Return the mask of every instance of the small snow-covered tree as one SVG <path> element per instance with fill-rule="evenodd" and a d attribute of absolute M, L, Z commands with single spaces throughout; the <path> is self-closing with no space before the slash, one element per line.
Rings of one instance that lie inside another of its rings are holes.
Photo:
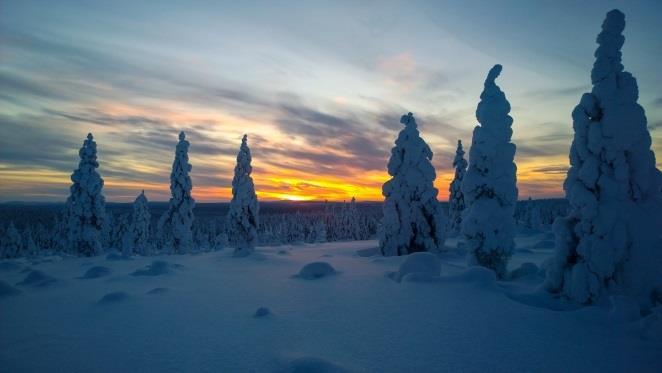
<path fill-rule="evenodd" d="M 170 183 L 171 196 L 168 209 L 161 217 L 158 224 L 158 232 L 163 244 L 164 251 L 175 254 L 183 254 L 189 252 L 192 247 L 193 238 L 192 233 L 192 226 L 194 218 L 193 210 L 195 202 L 191 195 L 192 187 L 192 183 L 189 174 L 192 168 L 189 162 L 188 151 L 190 144 L 185 138 L 185 134 L 182 130 L 179 135 L 179 141 L 176 147 L 175 156 L 170 177 L 171 185 Z"/>
<path fill-rule="evenodd" d="M 112 233 L 110 236 L 109 247 L 115 250 L 121 251 L 124 245 L 124 239 L 125 233 L 129 231 L 130 229 L 129 217 L 128 214 L 122 214 L 113 219 Z"/>
<path fill-rule="evenodd" d="M 63 245 L 65 250 L 84 256 L 93 256 L 101 253 L 104 239 L 104 234 L 109 231 L 105 206 L 105 200 L 102 194 L 103 180 L 96 170 L 99 165 L 97 161 L 97 146 L 90 132 L 79 152 L 80 159 L 79 166 L 71 176 L 72 184 L 70 188 L 70 195 L 66 202 L 62 218 L 62 226 L 64 230 L 62 236 L 64 240 Z"/>
<path fill-rule="evenodd" d="M 243 135 L 242 142 L 237 157 L 237 162 L 234 172 L 234 177 L 232 183 L 232 199 L 230 203 L 228 215 L 228 226 L 231 239 L 237 244 L 234 253 L 235 256 L 246 256 L 253 252 L 258 239 L 259 209 L 259 205 L 255 191 L 254 184 L 251 176 L 252 168 L 251 163 L 252 159 L 250 150 L 247 144 L 247 135 Z"/>
<path fill-rule="evenodd" d="M 570 166 L 564 186 L 570 209 L 569 216 L 555 220 L 554 227 L 556 238 L 556 257 L 546 279 L 547 288 L 579 303 L 593 303 L 609 292 L 633 296 L 643 308 L 651 307 L 655 301 L 662 302 L 662 243 L 660 232 L 662 225 L 662 176 L 656 165 L 644 110 L 638 103 L 638 89 L 636 80 L 621 64 L 621 48 L 624 42 L 625 15 L 617 10 L 608 12 L 597 40 L 596 59 L 591 72 L 592 92 L 584 94 L 572 114 L 575 134 L 570 151 Z"/>
<path fill-rule="evenodd" d="M 30 257 L 36 257 L 39 253 L 39 249 L 35 241 L 34 236 L 32 229 L 28 227 L 24 230 L 23 234 L 24 242 L 24 252 L 25 256 Z"/>
<path fill-rule="evenodd" d="M 504 278 L 507 272 L 507 264 L 514 247 L 515 224 L 514 215 L 518 192 L 516 185 L 516 166 L 514 162 L 516 147 L 511 141 L 513 119 L 509 115 L 510 105 L 501 89 L 494 83 L 502 69 L 502 65 L 495 65 L 488 73 L 476 112 L 476 116 L 479 123 L 474 129 L 468 169 L 462 184 L 462 191 L 466 205 L 462 223 L 462 232 L 465 237 L 469 253 L 469 263 L 483 266 L 494 270 L 499 277 Z"/>
<path fill-rule="evenodd" d="M 324 221 L 322 220 L 318 220 L 318 221 L 314 223 L 314 242 L 317 243 L 322 243 L 327 242 L 327 236 L 326 225 Z"/>
<path fill-rule="evenodd" d="M 1 242 L 2 246 L 1 258 L 16 258 L 22 255 L 23 247 L 21 236 L 15 226 L 13 222 L 10 222 L 8 227 Z"/>
<path fill-rule="evenodd" d="M 403 115 L 400 121 L 405 127 L 399 134 L 394 146 L 391 151 L 391 155 L 388 165 L 388 173 L 393 177 L 383 185 L 382 192 L 385 198 L 383 210 L 384 214 L 379 245 L 383 256 L 405 255 L 415 252 L 426 251 L 436 251 L 443 248 L 445 237 L 445 217 L 437 198 L 438 190 L 432 186 L 437 174 L 431 163 L 433 154 L 430 148 L 420 136 L 413 114 Z"/>
<path fill-rule="evenodd" d="M 152 245 L 150 241 L 150 226 L 151 216 L 148 205 L 148 200 L 143 190 L 139 196 L 135 200 L 133 204 L 133 212 L 131 225 L 130 229 L 132 233 L 134 250 L 140 255 L 147 256 L 151 254 Z"/>
<path fill-rule="evenodd" d="M 465 153 L 462 146 L 461 140 L 457 140 L 457 145 L 456 154 L 453 163 L 455 170 L 454 178 L 450 185 L 449 192 L 449 206 L 448 233 L 455 235 L 459 234 L 461 229 L 462 215 L 465 208 L 464 196 L 463 196 L 461 188 L 462 183 L 468 164 L 464 157 Z"/>
<path fill-rule="evenodd" d="M 213 246 L 213 250 L 221 250 L 228 246 L 229 242 L 227 241 L 229 241 L 228 237 L 226 233 L 222 232 L 222 233 L 217 234 L 214 239 Z"/>

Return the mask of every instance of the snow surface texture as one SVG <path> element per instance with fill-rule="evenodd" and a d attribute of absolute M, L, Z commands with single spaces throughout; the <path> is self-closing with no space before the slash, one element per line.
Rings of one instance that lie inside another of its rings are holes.
<path fill-rule="evenodd" d="M 391 155 L 388 165 L 388 173 L 393 177 L 383 185 L 382 192 L 385 198 L 383 210 L 384 215 L 380 235 L 380 251 L 385 256 L 407 255 L 414 252 L 427 251 L 437 251 L 443 249 L 445 237 L 445 215 L 437 199 L 438 190 L 432 186 L 437 174 L 431 163 L 433 153 L 424 140 L 420 137 L 413 114 L 403 115 L 400 121 L 405 127 L 399 134 L 394 146 L 391 151 Z"/>
<path fill-rule="evenodd" d="M 453 166 L 455 170 L 454 178 L 449 187 L 449 205 L 448 232 L 452 235 L 458 235 L 461 230 L 462 214 L 465 208 L 464 197 L 462 193 L 461 187 L 468 164 L 464 157 L 465 153 L 462 146 L 461 140 L 458 140 L 457 145 L 456 154 L 453 162 Z"/>
<path fill-rule="evenodd" d="M 149 212 L 148 201 L 143 190 L 139 196 L 135 200 L 133 204 L 133 213 L 131 225 L 132 242 L 133 250 L 136 253 L 145 256 L 151 255 L 153 249 L 150 240 L 150 227 L 151 215 Z"/>
<path fill-rule="evenodd" d="M 253 181 L 251 176 L 252 169 L 251 162 L 252 158 L 247 142 L 247 135 L 244 134 L 237 158 L 237 163 L 234 172 L 234 177 L 232 183 L 232 199 L 230 203 L 228 214 L 228 223 L 229 235 L 236 240 L 236 247 L 233 255 L 240 257 L 250 255 L 253 251 L 258 239 L 257 228 L 259 224 L 259 206 Z"/>
<path fill-rule="evenodd" d="M 612 10 L 607 15 L 597 39 L 598 47 L 595 53 L 596 60 L 591 73 L 592 92 L 584 94 L 572 114 L 575 133 L 570 152 L 570 167 L 564 186 L 572 211 L 566 218 L 558 219 L 555 224 L 557 255 L 548 276 L 547 288 L 580 303 L 594 303 L 607 293 L 622 293 L 635 297 L 642 308 L 649 308 L 656 303 L 662 304 L 662 242 L 660 234 L 660 225 L 662 221 L 662 175 L 656 167 L 655 156 L 651 149 L 651 141 L 643 108 L 637 103 L 638 89 L 636 79 L 621 65 L 621 48 L 624 43 L 625 16 L 619 10 Z"/>
<path fill-rule="evenodd" d="M 377 241 L 349 242 L 304 245 L 293 248 L 287 256 L 276 254 L 282 247 L 256 247 L 263 260 L 235 260 L 230 250 L 189 255 L 160 256 L 156 258 L 187 268 L 162 276 L 130 276 L 133 271 L 150 265 L 155 258 L 136 256 L 133 260 L 109 261 L 102 257 L 49 257 L 35 265 L 27 258 L 0 262 L 20 265 L 0 266 L 0 281 L 22 291 L 15 295 L 0 296 L 0 365 L 3 372 L 44 372 L 58 370 L 70 372 L 275 372 L 291 369 L 321 369 L 332 365 L 336 371 L 377 372 L 658 372 L 662 363 L 661 312 L 653 312 L 643 320 L 627 321 L 631 316 L 630 306 L 621 299 L 614 299 L 615 309 L 609 303 L 561 312 L 541 307 L 541 296 L 551 296 L 544 291 L 531 302 L 535 307 L 511 299 L 511 293 L 531 294 L 545 279 L 539 276 L 496 282 L 494 272 L 482 267 L 467 268 L 464 256 L 455 252 L 458 239 L 450 238 L 447 243 L 449 250 L 438 255 L 443 273 L 437 281 L 396 283 L 384 274 L 397 271 L 409 257 L 359 257 L 355 252 L 378 247 Z M 333 256 L 323 259 L 343 273 L 311 282 L 290 277 L 306 264 L 316 261 L 325 253 Z M 55 285 L 38 288 L 16 285 L 28 275 L 20 272 L 28 266 L 60 281 Z M 524 253 L 516 252 L 510 260 L 511 269 L 529 261 L 538 265 L 554 253 L 548 249 Z M 111 268 L 113 275 L 92 280 L 73 279 L 95 265 Z M 531 248 L 544 237 L 544 233 L 516 235 L 517 248 Z M 272 316 L 254 317 L 259 307 L 269 308 Z"/>
<path fill-rule="evenodd" d="M 506 267 L 513 250 L 515 230 L 514 212 L 517 200 L 516 169 L 514 162 L 516 147 L 510 142 L 512 133 L 511 127 L 513 120 L 509 115 L 510 105 L 501 89 L 494 82 L 501 72 L 501 65 L 495 65 L 488 73 L 476 112 L 477 119 L 480 124 L 474 129 L 470 154 L 469 167 L 462 184 L 462 191 L 466 205 L 462 223 L 462 232 L 466 239 L 469 252 L 469 264 L 477 264 L 494 270 L 501 279 L 507 275 Z"/>
<path fill-rule="evenodd" d="M 191 197 L 192 183 L 189 174 L 193 167 L 189 164 L 188 151 L 190 144 L 185 138 L 184 132 L 179 133 L 179 142 L 176 147 L 175 157 L 170 178 L 171 182 L 170 188 L 171 192 L 171 196 L 168 209 L 161 217 L 158 224 L 159 237 L 163 240 L 163 245 L 164 251 L 177 254 L 186 253 L 190 251 L 193 239 L 191 230 L 194 218 L 193 209 L 196 201 Z"/>
<path fill-rule="evenodd" d="M 100 254 L 103 250 L 104 235 L 108 228 L 105 206 L 105 200 L 102 194 L 103 180 L 96 170 L 99 166 L 97 159 L 97 146 L 90 132 L 79 152 L 80 159 L 79 166 L 71 176 L 72 184 L 70 188 L 70 195 L 66 202 L 61 222 L 62 250 L 84 256 L 92 256 Z"/>
<path fill-rule="evenodd" d="M 108 267 L 102 266 L 94 266 L 86 271 L 81 277 L 78 277 L 78 279 L 94 279 L 110 275 L 112 272 Z"/>

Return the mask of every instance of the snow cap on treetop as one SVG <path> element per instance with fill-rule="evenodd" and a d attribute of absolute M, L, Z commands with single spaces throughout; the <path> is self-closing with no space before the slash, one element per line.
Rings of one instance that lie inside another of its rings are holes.
<path fill-rule="evenodd" d="M 490 70 L 485 81 L 485 85 L 491 84 L 495 84 L 495 80 L 500 74 L 502 70 L 502 65 L 499 64 L 495 64 Z"/>
<path fill-rule="evenodd" d="M 602 30 L 598 36 L 596 42 L 600 45 L 595 52 L 596 61 L 591 72 L 591 78 L 593 85 L 603 80 L 613 73 L 618 73 L 623 71 L 624 67 L 621 62 L 621 49 L 624 43 L 625 39 L 622 33 L 625 27 L 625 15 L 617 9 L 608 12 L 602 26 Z"/>
<path fill-rule="evenodd" d="M 416 123 L 412 113 L 410 111 L 407 115 L 403 115 L 401 118 L 400 123 L 405 124 L 403 125 L 408 126 L 412 125 L 415 127 L 416 127 Z"/>

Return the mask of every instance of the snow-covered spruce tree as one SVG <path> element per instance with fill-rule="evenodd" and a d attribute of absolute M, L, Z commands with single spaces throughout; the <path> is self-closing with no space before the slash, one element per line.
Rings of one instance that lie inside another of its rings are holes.
<path fill-rule="evenodd" d="M 436 175 L 435 170 L 431 163 L 433 154 L 430 148 L 420 136 L 412 113 L 402 116 L 400 122 L 406 126 L 400 133 L 391 152 L 391 157 L 388 163 L 388 173 L 393 177 L 383 185 L 382 192 L 385 198 L 383 210 L 384 214 L 379 244 L 381 253 L 385 256 L 406 255 L 414 252 L 442 250 L 445 238 L 445 217 L 437 198 L 438 191 L 433 185 Z"/>
<path fill-rule="evenodd" d="M 0 243 L 2 247 L 0 258 L 16 258 L 22 255 L 23 247 L 21 237 L 13 222 L 10 222 L 8 227 L 2 238 L 2 240 Z"/>
<path fill-rule="evenodd" d="M 139 196 L 135 200 L 133 204 L 133 212 L 130 230 L 132 233 L 134 250 L 139 254 L 143 256 L 151 255 L 152 247 L 150 239 L 150 226 L 151 216 L 148 205 L 148 201 L 143 190 Z"/>
<path fill-rule="evenodd" d="M 168 209 L 161 217 L 158 223 L 158 230 L 159 236 L 162 241 L 163 251 L 174 254 L 184 254 L 191 250 L 193 241 L 192 232 L 192 226 L 194 218 L 193 211 L 195 202 L 191 195 L 192 187 L 192 183 L 189 173 L 193 167 L 189 164 L 188 151 L 190 144 L 185 138 L 183 130 L 179 135 L 179 141 L 176 147 L 175 156 L 170 177 L 171 185 L 170 183 L 171 196 Z"/>
<path fill-rule="evenodd" d="M 253 251 L 258 239 L 259 207 L 253 181 L 251 177 L 252 168 L 251 163 L 252 159 L 250 150 L 247 144 L 247 135 L 243 135 L 242 142 L 237 157 L 237 162 L 232 183 L 232 199 L 230 203 L 228 215 L 228 225 L 229 235 L 232 241 L 236 243 L 236 247 L 234 253 L 235 256 L 243 256 L 250 255 Z"/>
<path fill-rule="evenodd" d="M 464 157 L 465 153 L 462 146 L 461 140 L 457 140 L 457 145 L 456 154 L 453 163 L 455 170 L 454 178 L 449 187 L 449 205 L 448 232 L 453 235 L 459 234 L 461 229 L 462 215 L 465 208 L 464 196 L 463 196 L 461 188 L 462 183 L 468 164 Z"/>
<path fill-rule="evenodd" d="M 657 168 L 643 108 L 637 103 L 638 89 L 636 79 L 621 65 L 621 48 L 624 43 L 623 31 L 625 26 L 624 14 L 617 10 L 608 12 L 597 39 L 598 47 L 595 53 L 596 60 L 591 73 L 592 91 L 583 95 L 579 104 L 572 113 L 575 134 L 570 151 L 570 167 L 563 187 L 570 204 L 570 211 L 567 217 L 558 219 L 554 224 L 557 252 L 546 281 L 546 288 L 582 304 L 595 302 L 606 294 L 620 293 L 634 297 L 644 309 L 656 302 L 662 302 L 662 246 L 660 231 L 662 216 L 662 176 Z"/>
<path fill-rule="evenodd" d="M 80 159 L 79 166 L 71 176 L 72 184 L 70 188 L 70 195 L 66 202 L 62 219 L 64 250 L 81 256 L 93 256 L 101 253 L 105 234 L 109 231 L 105 206 L 105 200 L 102 194 L 103 180 L 96 170 L 99 165 L 97 161 L 97 146 L 90 132 L 79 152 Z"/>
<path fill-rule="evenodd" d="M 109 243 L 109 248 L 120 251 L 122 250 L 124 244 L 123 240 L 124 240 L 125 233 L 129 231 L 130 227 L 129 218 L 129 214 L 122 214 L 113 219 L 112 226 L 112 232 L 110 236 Z"/>
<path fill-rule="evenodd" d="M 504 278 L 507 272 L 507 264 L 514 247 L 515 224 L 514 215 L 518 192 L 516 185 L 516 168 L 514 161 L 516 147 L 511 141 L 513 119 L 509 115 L 510 105 L 501 89 L 494 83 L 502 69 L 502 65 L 495 65 L 488 73 L 476 112 L 477 119 L 480 124 L 474 129 L 470 153 L 469 166 L 461 187 L 466 206 L 462 221 L 462 232 L 466 239 L 470 264 L 483 266 L 494 270 L 499 278 Z"/>
<path fill-rule="evenodd" d="M 29 257 L 35 257 L 39 254 L 39 250 L 34 238 L 35 236 L 31 227 L 27 227 L 23 232 L 23 238 L 24 256 Z"/>
<path fill-rule="evenodd" d="M 317 220 L 319 221 L 315 222 L 313 227 L 314 231 L 314 242 L 317 243 L 323 243 L 327 242 L 327 234 L 326 225 L 324 221 L 322 220 Z"/>

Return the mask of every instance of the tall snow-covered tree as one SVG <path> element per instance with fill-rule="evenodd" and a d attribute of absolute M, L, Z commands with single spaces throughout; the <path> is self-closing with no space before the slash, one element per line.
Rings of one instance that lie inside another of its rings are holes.
<path fill-rule="evenodd" d="M 171 185 L 170 183 L 171 196 L 168 209 L 161 217 L 158 224 L 158 228 L 159 236 L 162 241 L 164 251 L 175 254 L 184 254 L 191 250 L 193 241 L 192 232 L 192 226 L 194 218 L 193 209 L 195 205 L 195 200 L 191 197 L 192 183 L 189 174 L 192 169 L 188 156 L 188 151 L 190 144 L 185 138 L 185 134 L 182 130 L 179 135 L 179 141 L 176 147 L 175 156 L 170 177 Z"/>
<path fill-rule="evenodd" d="M 133 204 L 133 212 L 131 226 L 134 250 L 140 255 L 147 256 L 151 254 L 152 245 L 150 239 L 150 226 L 151 216 L 148 205 L 148 200 L 143 190 L 139 196 L 135 200 Z"/>
<path fill-rule="evenodd" d="M 558 219 L 554 224 L 556 239 L 556 254 L 553 266 L 549 269 L 546 285 L 549 290 L 583 304 L 595 302 L 606 294 L 616 293 L 629 295 L 637 299 L 641 307 L 650 307 L 654 301 L 662 302 L 662 243 L 660 233 L 662 221 L 662 176 L 656 165 L 644 110 L 638 103 L 638 87 L 635 79 L 621 64 L 621 49 L 624 43 L 625 15 L 616 9 L 608 12 L 597 40 L 596 59 L 591 72 L 592 91 L 583 95 L 579 104 L 572 113 L 575 134 L 570 151 L 570 167 L 563 187 L 570 204 L 570 211 L 567 217 Z"/>
<path fill-rule="evenodd" d="M 243 135 L 242 142 L 237 157 L 237 162 L 232 183 L 232 199 L 230 203 L 228 215 L 228 227 L 231 240 L 237 244 L 234 253 L 235 256 L 244 256 L 249 255 L 253 252 L 258 240 L 259 210 L 259 205 L 255 191 L 254 184 L 251 176 L 252 170 L 251 163 L 252 159 L 250 150 L 247 144 L 247 135 Z"/>
<path fill-rule="evenodd" d="M 476 112 L 476 116 L 479 123 L 474 129 L 470 153 L 469 166 L 464 178 L 461 189 L 465 199 L 466 207 L 462 223 L 462 232 L 465 237 L 469 253 L 469 263 L 493 269 L 499 277 L 503 278 L 507 273 L 507 264 L 514 247 L 515 224 L 514 215 L 518 192 L 516 185 L 516 166 L 514 162 L 516 147 L 511 141 L 513 118 L 509 115 L 510 105 L 501 89 L 495 83 L 495 79 L 501 74 L 502 65 L 495 65 L 488 73 Z"/>
<path fill-rule="evenodd" d="M 2 249 L 0 253 L 0 258 L 14 258 L 19 257 L 22 253 L 23 249 L 23 245 L 20 234 L 16 228 L 13 222 L 10 222 L 8 227 L 0 242 Z"/>
<path fill-rule="evenodd" d="M 459 234 L 461 229 L 462 215 L 465 208 L 465 203 L 461 188 L 462 183 L 468 164 L 464 157 L 465 153 L 462 146 L 461 140 L 457 140 L 457 145 L 456 154 L 453 163 L 455 170 L 454 178 L 450 185 L 449 192 L 449 207 L 448 232 L 454 235 Z"/>
<path fill-rule="evenodd" d="M 400 121 L 405 127 L 399 134 L 394 146 L 391 151 L 391 155 L 388 165 L 388 173 L 393 177 L 383 185 L 382 192 L 385 198 L 383 210 L 384 214 L 379 243 L 381 253 L 385 256 L 406 255 L 414 252 L 442 250 L 445 239 L 445 217 L 437 198 L 438 190 L 432 186 L 437 174 L 431 163 L 433 154 L 430 148 L 420 136 L 413 114 L 410 113 L 401 117 Z"/>
<path fill-rule="evenodd" d="M 102 194 L 102 190 L 104 183 L 97 171 L 99 165 L 97 161 L 97 146 L 90 132 L 79 152 L 80 159 L 79 166 L 71 176 L 72 184 L 70 188 L 70 195 L 66 202 L 62 219 L 63 237 L 64 250 L 83 256 L 93 256 L 101 253 L 105 233 L 109 231 L 105 206 L 105 200 Z"/>

